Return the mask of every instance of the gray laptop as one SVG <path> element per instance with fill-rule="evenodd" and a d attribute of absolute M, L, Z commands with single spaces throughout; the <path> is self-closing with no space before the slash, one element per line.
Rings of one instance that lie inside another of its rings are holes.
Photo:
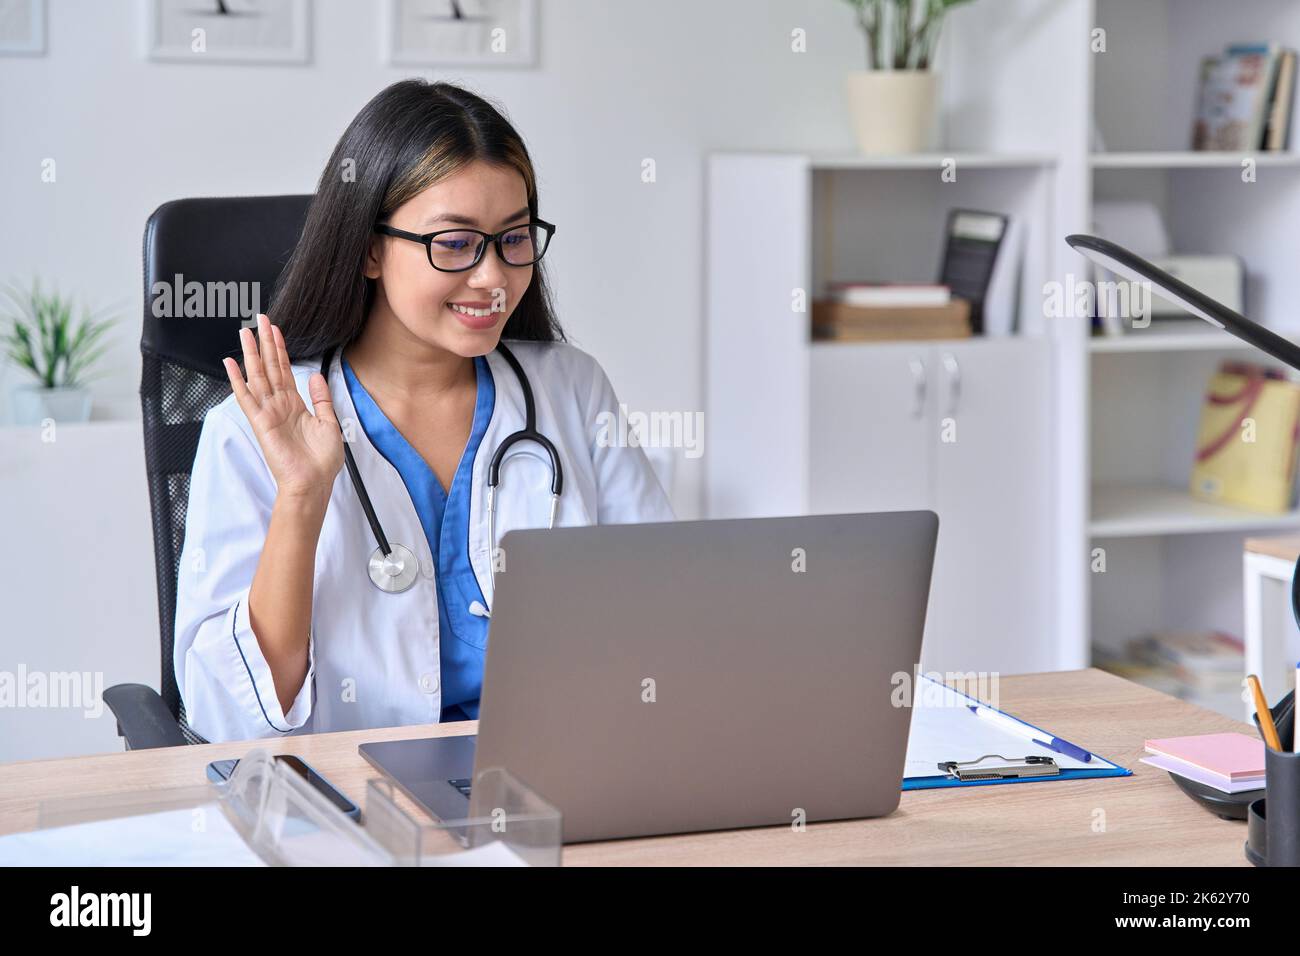
<path fill-rule="evenodd" d="M 467 816 L 469 781 L 486 768 L 504 768 L 561 810 L 565 843 L 670 833 L 885 815 L 898 805 L 911 711 L 892 704 L 896 675 L 911 675 L 919 660 L 938 525 L 934 512 L 916 511 L 581 527 L 511 531 L 501 539 L 506 571 L 497 573 L 477 736 L 370 743 L 359 747 L 364 757 L 440 820 Z"/>

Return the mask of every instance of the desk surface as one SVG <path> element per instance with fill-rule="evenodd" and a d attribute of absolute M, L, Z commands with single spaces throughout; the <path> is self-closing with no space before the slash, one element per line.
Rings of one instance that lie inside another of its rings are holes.
<path fill-rule="evenodd" d="M 899 809 L 887 818 L 812 824 L 802 833 L 785 826 L 574 845 L 564 849 L 564 864 L 741 865 L 860 864 L 1244 865 L 1245 824 L 1221 820 L 1186 799 L 1164 772 L 1137 762 L 1147 738 L 1227 731 L 1255 734 L 1250 726 L 1091 668 L 1090 670 L 1002 678 L 999 704 L 1004 710 L 1084 746 L 1135 772 L 1129 777 L 903 792 Z M 0 766 L 0 834 L 35 827 L 39 802 L 52 798 L 193 785 L 204 780 L 204 768 L 211 760 L 236 757 L 255 746 L 301 755 L 358 803 L 363 799 L 365 781 L 376 774 L 356 750 L 362 742 L 474 731 L 474 721 L 447 725 L 425 725 L 15 763 Z"/>
<path fill-rule="evenodd" d="M 1300 536 L 1291 535 L 1287 536 L 1257 537 L 1245 539 L 1245 551 L 1278 558 L 1293 562 L 1300 558 Z"/>

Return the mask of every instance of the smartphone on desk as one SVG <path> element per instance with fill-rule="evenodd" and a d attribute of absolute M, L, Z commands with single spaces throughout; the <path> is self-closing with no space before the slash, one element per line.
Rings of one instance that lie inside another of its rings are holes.
<path fill-rule="evenodd" d="M 291 769 L 327 798 L 332 804 L 353 820 L 360 820 L 360 809 L 340 791 L 330 784 L 327 779 L 299 757 L 286 754 L 278 754 L 274 759 Z M 207 777 L 215 783 L 222 783 L 228 781 L 239 761 L 231 759 L 211 762 L 207 767 Z"/>

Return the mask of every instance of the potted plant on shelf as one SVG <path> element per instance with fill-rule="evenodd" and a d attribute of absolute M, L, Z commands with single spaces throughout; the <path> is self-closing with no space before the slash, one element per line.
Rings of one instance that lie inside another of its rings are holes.
<path fill-rule="evenodd" d="M 867 154 L 891 154 L 923 151 L 932 145 L 937 103 L 938 79 L 930 67 L 945 16 L 951 8 L 971 0 L 844 0 L 855 9 L 857 21 L 865 36 L 867 70 L 851 72 L 847 77 L 850 114 L 860 149 Z"/>
<path fill-rule="evenodd" d="M 83 307 L 81 320 L 73 319 L 73 300 L 56 292 L 44 293 L 35 279 L 28 293 L 6 288 L 5 293 L 12 307 L 6 316 L 11 326 L 0 337 L 0 345 L 9 361 L 33 374 L 39 382 L 16 385 L 11 392 L 11 417 L 16 424 L 38 424 L 47 419 L 63 422 L 84 422 L 90 418 L 91 394 L 85 385 L 92 365 L 102 356 L 105 346 L 103 336 L 113 323 L 111 318 L 102 318 Z"/>

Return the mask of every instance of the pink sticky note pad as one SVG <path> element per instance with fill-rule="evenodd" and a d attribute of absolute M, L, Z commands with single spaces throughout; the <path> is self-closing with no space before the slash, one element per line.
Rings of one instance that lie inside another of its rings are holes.
<path fill-rule="evenodd" d="M 1172 757 L 1233 780 L 1263 775 L 1265 764 L 1265 748 L 1262 741 L 1243 734 L 1232 732 L 1147 740 L 1144 746 L 1148 752 Z"/>

